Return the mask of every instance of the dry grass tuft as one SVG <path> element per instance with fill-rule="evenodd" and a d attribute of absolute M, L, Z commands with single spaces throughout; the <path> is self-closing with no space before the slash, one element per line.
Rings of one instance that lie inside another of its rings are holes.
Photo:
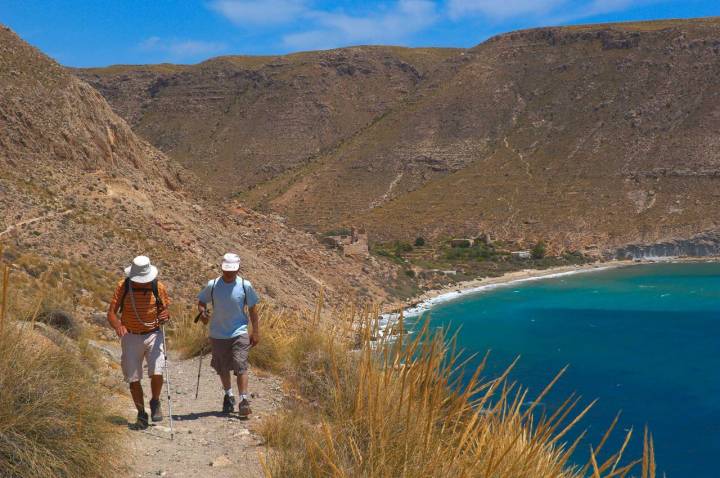
<path fill-rule="evenodd" d="M 54 344 L 38 334 L 9 322 L 0 333 L 0 468 L 2 477 L 45 477 L 112 476 L 118 467 L 117 457 L 122 455 L 122 447 L 118 445 L 119 426 L 113 424 L 106 414 L 102 398 L 105 394 L 94 381 L 92 374 L 77 352 Z"/>
<path fill-rule="evenodd" d="M 401 320 L 389 334 L 380 332 L 375 309 L 349 309 L 320 320 L 320 304 L 314 313 L 301 316 L 277 311 L 265 306 L 261 310 L 261 344 L 250 352 L 253 365 L 282 373 L 295 399 L 280 414 L 265 419 L 260 430 L 269 448 L 264 461 L 266 475 L 277 477 L 363 476 L 374 477 L 457 476 L 532 478 L 611 478 L 638 475 L 648 478 L 655 477 L 652 439 L 646 434 L 643 458 L 626 460 L 625 447 L 608 453 L 605 443 L 619 421 L 615 420 L 600 443 L 592 445 L 583 442 L 584 434 L 568 443 L 569 432 L 576 428 L 593 403 L 583 404 L 574 396 L 548 415 L 542 415 L 529 403 L 540 403 L 564 371 L 537 397 L 528 397 L 528 392 L 507 379 L 513 366 L 493 380 L 481 380 L 485 360 L 467 381 L 459 377 L 463 367 L 452 338 L 430 330 L 427 322 L 421 330 L 408 334 Z M 200 353 L 206 345 L 205 327 L 184 322 L 177 323 L 174 342 L 187 356 Z M 591 459 L 583 468 L 569 460 L 579 446 L 591 449 Z M 632 431 L 625 435 L 625 446 L 631 439 Z"/>
<path fill-rule="evenodd" d="M 283 311 L 278 311 L 264 304 L 259 304 L 258 309 L 261 326 L 262 339 L 259 345 L 254 348 L 250 357 L 252 365 L 275 372 L 281 371 L 287 360 L 287 354 L 291 348 L 290 343 L 294 338 L 288 331 L 287 327 L 295 319 Z M 194 323 L 195 316 L 179 314 L 173 314 L 174 317 L 180 317 L 170 323 L 170 346 L 179 351 L 184 358 L 194 357 L 209 352 L 208 327 L 200 322 Z"/>
<path fill-rule="evenodd" d="M 83 340 L 77 342 L 69 337 L 78 338 L 80 329 L 70 314 L 58 312 L 68 303 L 51 300 L 53 291 L 32 296 L 24 293 L 27 288 L 17 289 L 12 286 L 13 294 L 8 294 L 5 319 L 0 328 L 0 477 L 94 477 L 115 476 L 121 469 L 119 459 L 124 451 L 119 436 L 121 429 L 106 412 L 107 408 L 103 398 L 108 392 L 97 384 L 95 367 L 98 361 L 94 351 L 87 348 Z M 39 321 L 44 320 L 55 329 L 40 326 Z"/>
<path fill-rule="evenodd" d="M 570 457 L 578 446 L 585 446 L 582 435 L 572 443 L 566 443 L 568 434 L 581 420 L 593 404 L 582 405 L 577 397 L 571 397 L 558 409 L 546 416 L 522 405 L 530 401 L 526 391 L 507 380 L 512 366 L 498 378 L 488 381 L 480 381 L 484 364 L 463 382 L 457 373 L 463 368 L 454 349 L 454 340 L 439 333 L 430 333 L 427 322 L 419 333 L 407 334 L 400 322 L 394 331 L 394 340 L 379 332 L 375 311 L 339 313 L 332 329 L 320 328 L 314 320 L 299 322 L 305 325 L 287 333 L 284 369 L 297 396 L 296 404 L 286 411 L 265 421 L 261 430 L 269 447 L 266 463 L 266 475 L 280 477 L 340 476 L 403 477 L 426 476 L 453 477 L 459 476 L 537 478 L 548 477 L 622 477 L 639 470 L 643 477 L 655 477 L 652 438 L 646 437 L 644 458 L 628 461 L 623 458 L 624 449 L 608 453 L 602 448 L 617 422 L 612 423 L 606 437 L 592 449 L 590 462 L 583 468 L 570 463 Z M 534 402 L 540 402 L 554 382 Z"/>

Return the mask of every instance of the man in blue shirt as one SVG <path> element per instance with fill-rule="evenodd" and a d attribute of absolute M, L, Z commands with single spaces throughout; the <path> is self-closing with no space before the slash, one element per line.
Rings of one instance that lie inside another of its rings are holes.
<path fill-rule="evenodd" d="M 240 401 L 238 409 L 240 417 L 247 417 L 251 412 L 248 397 L 248 351 L 259 342 L 259 320 L 256 308 L 258 297 L 251 283 L 237 275 L 241 264 L 238 254 L 228 253 L 223 258 L 221 267 L 223 275 L 210 281 L 198 296 L 198 309 L 204 324 L 210 323 L 209 333 L 212 350 L 211 365 L 220 377 L 225 394 L 223 401 L 223 413 L 231 413 L 235 405 L 230 374 L 231 370 L 237 377 Z M 247 306 L 252 327 L 248 334 L 248 314 L 244 311 Z M 208 304 L 212 304 L 212 316 L 208 310 Z"/>

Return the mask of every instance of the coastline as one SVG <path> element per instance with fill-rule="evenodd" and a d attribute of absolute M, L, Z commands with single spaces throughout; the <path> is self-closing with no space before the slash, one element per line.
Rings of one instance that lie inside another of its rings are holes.
<path fill-rule="evenodd" d="M 679 263 L 696 262 L 720 262 L 720 257 L 712 256 L 705 257 L 673 257 L 638 260 L 619 260 L 601 261 L 585 264 L 553 267 L 546 269 L 526 269 L 507 273 L 497 277 L 490 277 L 460 282 L 456 284 L 437 289 L 432 289 L 403 302 L 391 304 L 383 308 L 382 317 L 388 319 L 396 318 L 402 310 L 405 317 L 412 317 L 420 315 L 440 303 L 480 291 L 522 282 L 613 269 L 638 265 L 665 262 Z"/>
<path fill-rule="evenodd" d="M 401 309 L 406 317 L 417 316 L 430 309 L 437 304 L 470 294 L 515 283 L 589 272 L 613 269 L 646 263 L 651 263 L 651 261 L 619 260 L 614 260 L 603 262 L 596 262 L 587 264 L 552 267 L 547 269 L 525 269 L 507 273 L 497 277 L 490 277 L 465 281 L 438 289 L 429 290 L 404 302 L 392 304 L 384 307 L 382 317 L 391 318 L 398 316 Z M 684 262 L 688 261 L 678 258 L 671 262 Z"/>

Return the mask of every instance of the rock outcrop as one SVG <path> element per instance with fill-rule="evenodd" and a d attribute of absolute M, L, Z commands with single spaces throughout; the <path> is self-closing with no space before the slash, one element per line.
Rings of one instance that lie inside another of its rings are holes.
<path fill-rule="evenodd" d="M 720 257 L 720 231 L 699 234 L 687 239 L 672 240 L 651 244 L 631 244 L 618 249 L 609 257 L 619 259 L 651 259 L 695 257 Z"/>

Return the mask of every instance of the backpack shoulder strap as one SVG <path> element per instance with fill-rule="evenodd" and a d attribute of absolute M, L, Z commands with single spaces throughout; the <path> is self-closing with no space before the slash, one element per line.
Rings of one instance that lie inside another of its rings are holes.
<path fill-rule="evenodd" d="M 152 292 L 155 298 L 156 304 L 156 308 L 161 309 L 163 308 L 163 304 L 161 299 L 159 295 L 159 291 L 158 282 L 157 278 L 150 282 L 152 283 L 151 284 Z"/>
<path fill-rule="evenodd" d="M 120 299 L 118 311 L 119 314 L 123 314 L 122 313 L 124 306 L 124 301 L 126 297 L 130 287 L 130 280 L 129 278 L 125 278 L 123 286 L 123 292 Z"/>
<path fill-rule="evenodd" d="M 214 310 L 214 289 L 218 281 L 221 277 L 217 277 L 213 282 L 213 284 L 211 288 L 211 303 Z"/>
<path fill-rule="evenodd" d="M 241 278 L 244 295 L 244 300 L 243 307 L 247 307 L 248 304 L 247 299 L 247 290 L 246 290 L 244 278 Z"/>

